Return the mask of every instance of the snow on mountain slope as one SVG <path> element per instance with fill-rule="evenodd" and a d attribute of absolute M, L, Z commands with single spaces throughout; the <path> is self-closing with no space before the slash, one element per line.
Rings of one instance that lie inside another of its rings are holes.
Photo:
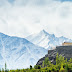
<path fill-rule="evenodd" d="M 55 35 L 54 34 L 50 34 L 48 33 L 44 30 L 43 29 L 40 33 L 28 36 L 27 38 L 26 36 L 26 39 L 35 44 L 39 46 L 44 47 L 44 48 L 50 50 L 48 49 L 52 49 L 52 46 L 54 49 L 55 46 L 60 45 L 64 42 L 67 41 L 68 42 L 72 42 L 72 40 L 64 37 L 63 36 L 59 37 L 55 37 Z"/>
<path fill-rule="evenodd" d="M 13 37 L 6 35 L 2 33 L 0 33 L 0 67 L 4 67 L 5 61 L 7 63 L 7 67 L 10 69 L 25 68 L 30 67 L 28 66 L 33 65 L 34 66 L 38 60 L 46 54 L 47 54 L 47 50 L 42 47 L 35 45 L 27 40 L 26 39 L 17 37 Z"/>

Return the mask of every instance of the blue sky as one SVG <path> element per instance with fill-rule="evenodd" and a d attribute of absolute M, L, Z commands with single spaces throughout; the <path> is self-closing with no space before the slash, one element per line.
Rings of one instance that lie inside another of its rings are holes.
<path fill-rule="evenodd" d="M 61 2 L 68 1 L 72 1 L 72 0 L 56 0 L 59 1 L 63 1 Z M 12 3 L 16 0 L 7 0 L 11 3 Z"/>
<path fill-rule="evenodd" d="M 67 0 L 64 0 L 63 2 L 59 0 L 0 0 L 0 32 L 13 36 L 25 37 L 32 34 L 37 33 L 44 29 L 49 33 L 53 33 L 57 36 L 63 36 L 67 37 L 72 38 L 72 31 L 71 33 L 72 29 L 72 2 L 69 0 L 65 1 Z"/>
<path fill-rule="evenodd" d="M 63 2 L 66 1 L 72 1 L 72 0 L 59 0 Z"/>
<path fill-rule="evenodd" d="M 45 1 L 43 0 L 38 0 L 39 2 L 39 4 L 44 4 Z M 68 1 L 72 1 L 72 0 L 54 0 L 57 1 L 65 2 Z M 13 3 L 17 0 L 8 0 L 8 2 Z M 28 2 L 30 0 L 20 0 L 23 2 Z"/>
<path fill-rule="evenodd" d="M 7 0 L 11 3 L 12 3 L 16 0 Z"/>

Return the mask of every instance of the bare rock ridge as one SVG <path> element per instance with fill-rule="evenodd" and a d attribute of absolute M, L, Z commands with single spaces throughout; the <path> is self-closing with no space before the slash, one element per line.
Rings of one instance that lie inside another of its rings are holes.
<path fill-rule="evenodd" d="M 51 62 L 55 64 L 56 62 L 55 63 L 57 52 L 58 54 L 63 56 L 69 60 L 71 57 L 72 59 L 72 46 L 57 46 L 55 50 L 48 50 L 48 54 L 45 55 L 45 57 L 41 58 L 37 63 L 36 65 L 42 65 L 43 62 L 46 57 L 48 57 Z"/>

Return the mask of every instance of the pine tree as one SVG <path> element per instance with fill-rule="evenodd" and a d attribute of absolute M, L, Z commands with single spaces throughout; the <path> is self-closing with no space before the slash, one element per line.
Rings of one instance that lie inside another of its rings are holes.
<path fill-rule="evenodd" d="M 7 66 L 5 62 L 5 71 L 7 68 Z"/>
<path fill-rule="evenodd" d="M 5 72 L 7 72 L 7 66 L 5 62 Z"/>
<path fill-rule="evenodd" d="M 5 72 L 9 72 L 9 70 L 7 68 L 7 64 L 5 62 Z"/>

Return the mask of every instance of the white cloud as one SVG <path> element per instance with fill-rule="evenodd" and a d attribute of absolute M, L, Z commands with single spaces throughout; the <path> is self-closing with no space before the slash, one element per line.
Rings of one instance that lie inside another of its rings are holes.
<path fill-rule="evenodd" d="M 5 5 L 2 4 L 1 8 L 0 6 L 0 32 L 4 32 L 3 33 L 15 36 L 25 37 L 31 34 L 36 33 L 43 29 L 44 29 L 48 32 L 50 33 L 54 33 L 56 36 L 60 36 L 62 35 L 66 37 L 72 38 L 71 36 L 72 36 L 71 34 L 72 28 L 71 29 L 72 23 L 72 2 L 64 2 L 49 0 L 15 0 L 15 3 L 14 1 L 13 5 L 8 2 L 4 0 Z"/>

